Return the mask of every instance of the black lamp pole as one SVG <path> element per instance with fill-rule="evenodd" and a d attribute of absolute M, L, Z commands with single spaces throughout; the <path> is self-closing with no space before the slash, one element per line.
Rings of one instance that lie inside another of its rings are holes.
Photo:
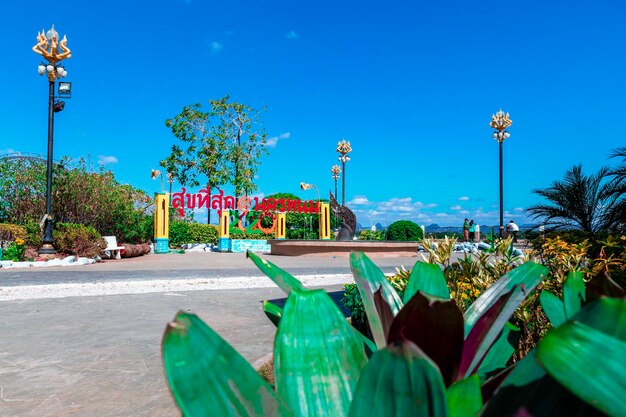
<path fill-rule="evenodd" d="M 503 143 L 501 140 L 499 143 L 499 193 L 500 197 L 499 212 L 499 237 L 502 238 L 504 229 L 503 210 Z"/>
<path fill-rule="evenodd" d="M 504 230 L 503 205 L 503 141 L 511 136 L 506 130 L 512 123 L 508 112 L 505 114 L 502 110 L 500 110 L 492 116 L 492 120 L 489 125 L 496 130 L 493 132 L 493 138 L 498 141 L 499 145 L 499 194 L 500 198 L 499 211 L 499 237 L 502 238 Z"/>
<path fill-rule="evenodd" d="M 338 159 L 342 164 L 342 169 L 343 173 L 342 180 L 342 206 L 345 206 L 345 177 L 346 179 L 345 168 L 346 162 L 350 161 L 350 157 L 346 155 L 353 150 L 350 145 L 350 142 L 344 139 L 338 143 L 336 151 L 342 155 Z"/>
<path fill-rule="evenodd" d="M 45 212 L 46 216 L 45 221 L 42 241 L 43 245 L 39 251 L 40 254 L 55 254 L 56 252 L 53 246 L 53 221 L 51 216 L 52 190 L 53 160 L 54 121 L 54 104 L 55 96 L 54 92 L 55 88 L 55 81 L 49 81 L 48 126 L 48 138 L 47 161 L 46 190 L 46 208 Z"/>
<path fill-rule="evenodd" d="M 49 63 L 41 63 L 38 68 L 38 73 L 42 76 L 46 73 L 49 83 L 48 108 L 48 139 L 46 185 L 46 202 L 42 242 L 43 244 L 39 251 L 40 254 L 53 254 L 57 252 L 53 246 L 53 232 L 54 220 L 52 216 L 52 194 L 53 160 L 54 113 L 63 110 L 65 102 L 61 101 L 55 104 L 55 88 L 56 80 L 63 78 L 67 75 L 67 70 L 59 63 L 63 60 L 71 57 L 71 53 L 67 45 L 67 37 L 60 38 L 53 25 L 51 29 L 44 33 L 44 31 L 37 34 L 37 44 L 31 49 Z M 71 83 L 64 83 L 63 91 L 59 90 L 59 96 L 70 98 Z"/>

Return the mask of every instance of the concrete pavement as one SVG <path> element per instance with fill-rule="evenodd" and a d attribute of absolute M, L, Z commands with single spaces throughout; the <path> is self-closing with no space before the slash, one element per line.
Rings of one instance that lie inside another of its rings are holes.
<path fill-rule="evenodd" d="M 96 292 L 88 296 L 53 293 L 52 289 L 69 284 L 95 287 L 115 284 L 124 285 L 135 281 L 152 282 L 170 280 L 180 284 L 196 278 L 203 278 L 216 283 L 236 277 L 251 281 L 263 276 L 244 254 L 189 253 L 184 255 L 154 255 L 81 267 L 55 268 L 0 271 L 0 293 L 29 286 L 42 288 L 44 297 L 0 302 L 0 416 L 33 417 L 82 416 L 105 417 L 148 416 L 155 417 L 179 415 L 168 391 L 161 360 L 160 343 L 165 326 L 179 310 L 195 312 L 252 363 L 271 351 L 275 329 L 261 310 L 261 300 L 285 297 L 282 291 L 273 286 L 252 288 L 173 291 L 142 293 L 124 292 L 113 295 L 100 295 Z M 276 257 L 261 255 L 296 276 L 315 277 L 323 280 L 331 276 L 344 276 L 350 273 L 348 259 L 331 257 Z M 406 258 L 378 258 L 374 261 L 388 273 L 401 265 L 411 268 L 418 257 Z M 325 286 L 322 280 L 322 286 L 331 291 L 340 290 L 342 285 Z"/>

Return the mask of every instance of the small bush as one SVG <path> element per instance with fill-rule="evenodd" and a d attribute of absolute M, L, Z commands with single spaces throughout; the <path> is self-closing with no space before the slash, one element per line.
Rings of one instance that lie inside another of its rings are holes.
<path fill-rule="evenodd" d="M 182 221 L 171 221 L 169 229 L 169 241 L 171 246 L 178 247 L 185 243 L 189 243 L 191 238 L 190 229 L 190 223 Z"/>
<path fill-rule="evenodd" d="M 26 245 L 32 247 L 37 248 L 41 247 L 42 243 L 42 231 L 38 223 L 30 221 L 22 225 L 25 229 L 27 235 L 26 240 Z"/>
<path fill-rule="evenodd" d="M 216 244 L 218 239 L 218 229 L 215 225 L 195 223 L 189 223 L 189 229 L 190 241 L 186 243 L 207 243 Z"/>
<path fill-rule="evenodd" d="M 363 230 L 359 232 L 358 240 L 369 240 L 376 241 L 385 240 L 386 235 L 386 231 L 381 231 Z"/>
<path fill-rule="evenodd" d="M 53 232 L 53 238 L 56 249 L 60 252 L 72 254 L 91 258 L 100 254 L 106 247 L 106 242 L 98 232 L 93 227 L 80 224 L 66 223 L 57 223 Z"/>
<path fill-rule="evenodd" d="M 217 226 L 197 223 L 193 223 L 181 221 L 174 221 L 170 223 L 170 245 L 177 247 L 187 243 L 207 243 L 216 244 L 218 237 L 218 230 Z"/>
<path fill-rule="evenodd" d="M 417 241 L 423 239 L 423 232 L 420 226 L 415 223 L 411 221 L 404 220 L 400 220 L 393 223 L 388 227 L 386 238 L 391 241 Z"/>
<path fill-rule="evenodd" d="M 14 241 L 19 238 L 20 239 L 27 240 L 27 233 L 26 229 L 22 226 L 14 224 L 4 223 L 0 225 L 0 241 Z"/>

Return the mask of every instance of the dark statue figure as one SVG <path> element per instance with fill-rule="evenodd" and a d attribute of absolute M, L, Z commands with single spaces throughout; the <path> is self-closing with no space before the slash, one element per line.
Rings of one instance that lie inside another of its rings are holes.
<path fill-rule="evenodd" d="M 336 241 L 352 241 L 356 230 L 356 217 L 354 213 L 349 208 L 345 206 L 339 205 L 331 191 L 330 196 L 330 202 L 332 210 L 335 216 L 339 218 L 342 222 L 341 227 L 337 234 Z"/>

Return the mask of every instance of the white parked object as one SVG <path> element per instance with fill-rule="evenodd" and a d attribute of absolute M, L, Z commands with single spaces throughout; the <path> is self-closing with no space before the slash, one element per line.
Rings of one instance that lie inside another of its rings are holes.
<path fill-rule="evenodd" d="M 126 249 L 122 246 L 118 246 L 115 236 L 103 236 L 108 246 L 104 250 L 105 254 L 110 258 L 114 256 L 117 260 L 121 259 L 121 250 Z"/>

